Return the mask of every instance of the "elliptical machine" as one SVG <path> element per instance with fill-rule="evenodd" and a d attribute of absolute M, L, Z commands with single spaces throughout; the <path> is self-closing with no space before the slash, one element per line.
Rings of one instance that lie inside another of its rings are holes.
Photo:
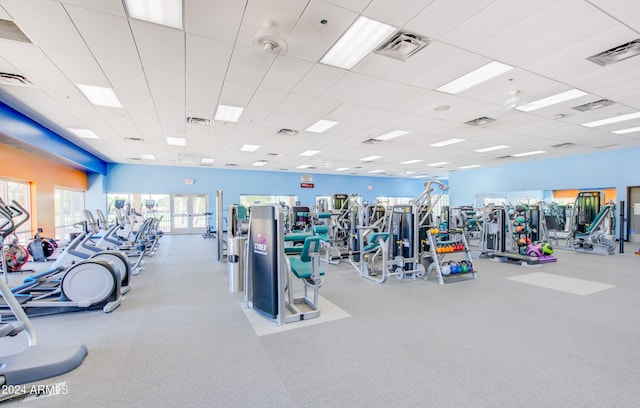
<path fill-rule="evenodd" d="M 113 260 L 97 257 L 87 259 L 65 266 L 55 266 L 50 270 L 26 278 L 23 284 L 9 290 L 28 316 L 36 316 L 75 311 L 101 309 L 106 312 L 111 312 L 120 305 L 122 299 L 121 294 L 121 284 L 122 280 L 117 271 Z M 27 211 L 14 200 L 9 207 L 0 200 L 0 216 L 7 221 L 2 224 L 1 234 L 2 240 L 26 222 L 30 218 Z M 7 304 L 0 305 L 0 316 L 9 318 L 16 316 L 12 306 Z M 9 281 L 5 272 L 5 285 Z"/>

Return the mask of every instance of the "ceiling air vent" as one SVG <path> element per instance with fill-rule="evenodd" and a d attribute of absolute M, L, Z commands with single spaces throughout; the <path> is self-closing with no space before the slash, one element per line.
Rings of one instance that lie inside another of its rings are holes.
<path fill-rule="evenodd" d="M 141 161 L 142 159 L 139 157 L 130 157 L 129 160 L 137 161 Z"/>
<path fill-rule="evenodd" d="M 18 74 L 4 73 L 0 73 L 0 84 L 8 85 L 21 86 L 32 87 L 33 85 L 27 78 L 23 76 Z"/>
<path fill-rule="evenodd" d="M 232 167 L 234 167 L 238 165 L 234 163 L 233 163 L 226 163 L 225 166 Z"/>
<path fill-rule="evenodd" d="M 575 146 L 575 143 L 567 142 L 565 143 L 564 143 L 553 145 L 550 147 L 557 148 L 566 148 L 570 147 Z"/>
<path fill-rule="evenodd" d="M 607 66 L 640 54 L 640 39 L 637 39 L 630 42 L 620 45 L 587 58 L 590 61 L 602 66 Z"/>
<path fill-rule="evenodd" d="M 291 136 L 297 135 L 300 132 L 297 130 L 285 128 L 282 128 L 276 133 L 279 134 Z"/>
<path fill-rule="evenodd" d="M 187 117 L 186 121 L 189 125 L 190 124 L 205 126 L 209 126 L 212 120 L 203 118 L 195 117 Z"/>
<path fill-rule="evenodd" d="M 133 137 L 125 137 L 124 139 L 128 141 L 139 142 L 143 142 L 144 140 L 143 138 Z"/>
<path fill-rule="evenodd" d="M 374 145 L 380 143 L 381 141 L 382 140 L 371 138 L 366 140 L 362 143 L 367 144 Z"/>
<path fill-rule="evenodd" d="M 497 120 L 496 119 L 488 117 L 481 117 L 474 119 L 464 123 L 466 124 L 476 126 L 485 125 L 493 122 Z"/>
<path fill-rule="evenodd" d="M 597 109 L 601 108 L 615 104 L 615 102 L 607 99 L 600 99 L 602 100 L 595 101 L 581 105 L 573 107 L 572 109 L 573 109 L 581 111 L 588 111 Z"/>
<path fill-rule="evenodd" d="M 619 145 L 617 144 L 608 144 L 610 145 L 597 146 L 596 148 L 600 149 L 604 149 L 611 148 Z"/>
<path fill-rule="evenodd" d="M 13 21 L 8 20 L 0 19 L 0 38 L 28 43 L 32 43 L 31 41 Z"/>
<path fill-rule="evenodd" d="M 267 156 L 273 156 L 278 157 L 283 155 L 280 153 L 267 153 Z"/>
<path fill-rule="evenodd" d="M 426 38 L 411 32 L 399 32 L 392 37 L 378 48 L 374 53 L 385 56 L 402 61 L 406 61 L 429 44 L 429 40 Z"/>

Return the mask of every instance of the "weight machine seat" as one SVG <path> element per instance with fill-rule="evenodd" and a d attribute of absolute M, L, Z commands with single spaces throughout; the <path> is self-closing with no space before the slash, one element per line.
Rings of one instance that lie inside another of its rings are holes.
<path fill-rule="evenodd" d="M 317 216 L 318 219 L 327 219 L 331 218 L 331 215 L 333 215 L 329 212 L 324 212 L 322 213 L 318 213 Z"/>
<path fill-rule="evenodd" d="M 305 239 L 300 255 L 290 256 L 289 259 L 292 271 L 297 278 L 302 279 L 309 279 L 313 274 L 313 265 L 312 258 L 310 255 L 310 251 L 317 252 L 320 244 L 320 238 L 316 236 L 310 236 Z M 324 275 L 324 271 L 320 270 L 318 275 L 322 276 Z M 310 247 L 313 243 L 313 249 Z"/>
<path fill-rule="evenodd" d="M 381 238 L 386 242 L 389 236 L 389 232 L 375 232 L 377 233 L 372 233 L 369 238 L 370 243 L 363 248 L 363 252 L 370 252 L 376 249 L 380 246 L 378 239 Z"/>
<path fill-rule="evenodd" d="M 305 241 L 305 239 L 309 237 L 313 237 L 313 234 L 309 233 L 290 233 L 285 235 L 284 236 L 284 241 L 293 242 L 301 242 Z"/>
<path fill-rule="evenodd" d="M 328 231 L 329 231 L 329 227 L 325 225 L 314 225 L 312 228 L 313 233 L 320 238 L 321 241 L 328 242 L 330 241 L 330 237 Z"/>

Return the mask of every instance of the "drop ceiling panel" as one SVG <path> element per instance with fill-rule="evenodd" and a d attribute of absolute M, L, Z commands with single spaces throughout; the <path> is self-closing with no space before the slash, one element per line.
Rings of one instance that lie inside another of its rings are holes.
<path fill-rule="evenodd" d="M 71 54 L 64 52 L 50 50 L 45 53 L 62 73 L 72 82 L 76 84 L 107 84 L 109 83 L 105 76 L 93 57 L 85 55 Z"/>
<path fill-rule="evenodd" d="M 355 94 L 360 93 L 375 83 L 376 79 L 365 75 L 349 72 L 340 80 L 323 94 L 323 97 L 339 101 L 345 102 Z"/>
<path fill-rule="evenodd" d="M 213 115 L 215 111 L 217 101 L 219 97 L 223 82 L 221 80 L 193 75 L 187 75 L 186 108 L 187 116 L 192 116 L 209 119 L 213 119 Z"/>
<path fill-rule="evenodd" d="M 363 14 L 368 17 L 396 27 L 402 27 L 406 24 L 416 15 L 426 8 L 434 0 L 397 0 L 390 2 L 387 0 L 373 0 L 365 10 Z"/>
<path fill-rule="evenodd" d="M 327 117 L 337 108 L 342 104 L 341 102 L 325 99 L 317 98 L 300 112 L 300 117 L 315 118 L 322 118 Z"/>
<path fill-rule="evenodd" d="M 600 8 L 617 19 L 628 25 L 636 31 L 640 31 L 640 15 L 638 12 L 638 3 L 634 0 L 592 0 L 591 3 Z"/>
<path fill-rule="evenodd" d="M 233 53 L 227 74 L 226 79 L 230 81 L 256 86 L 262 83 L 265 76 L 276 59 L 276 55 L 248 47 L 236 46 Z"/>
<path fill-rule="evenodd" d="M 431 41 L 428 45 L 405 62 L 396 65 L 394 69 L 386 74 L 385 78 L 391 80 L 415 86 L 417 78 L 428 77 L 430 71 L 439 68 L 444 61 L 448 61 L 461 55 L 465 52 L 458 48 L 436 41 Z"/>
<path fill-rule="evenodd" d="M 110 14 L 121 17 L 125 17 L 126 15 L 122 0 L 61 0 L 67 10 L 69 5 L 73 5 L 107 14 Z"/>
<path fill-rule="evenodd" d="M 466 2 L 462 8 L 460 3 L 447 0 L 437 0 L 430 3 L 428 7 L 414 17 L 404 28 L 423 34 L 430 38 L 439 39 L 456 28 L 496 0 L 482 0 Z"/>
<path fill-rule="evenodd" d="M 108 82 L 112 88 L 113 87 L 117 94 L 122 90 L 149 93 L 149 86 L 143 70 L 138 61 L 133 61 L 128 63 L 124 63 L 113 60 L 102 60 L 100 63 L 100 67 L 107 77 Z"/>
<path fill-rule="evenodd" d="M 347 71 L 321 64 L 316 64 L 300 81 L 295 88 L 295 92 L 298 93 L 317 97 L 322 95 L 347 74 Z"/>
<path fill-rule="evenodd" d="M 372 0 L 324 0 L 325 2 L 330 3 L 355 12 L 360 14 L 364 10 L 371 1 Z"/>
<path fill-rule="evenodd" d="M 313 1 L 308 5 L 287 41 L 289 49 L 287 53 L 290 56 L 312 62 L 318 62 L 321 58 L 355 20 L 358 14 L 345 9 L 323 1 Z M 326 20 L 327 24 L 322 24 L 320 20 Z M 304 4 L 307 2 L 301 1 L 297 3 Z"/>
<path fill-rule="evenodd" d="M 263 82 L 263 87 L 271 89 L 289 92 L 295 89 L 298 84 L 309 72 L 314 66 L 312 63 L 283 55 L 279 55 L 268 71 Z"/>
<path fill-rule="evenodd" d="M 252 86 L 241 83 L 237 83 L 229 81 L 225 81 L 218 104 L 220 104 L 241 107 L 246 107 L 257 90 L 256 86 Z"/>
<path fill-rule="evenodd" d="M 127 19 L 109 14 L 98 13 L 81 7 L 67 6 L 66 8 L 83 39 L 90 48 L 92 54 L 98 62 L 107 61 L 114 61 L 128 65 L 134 62 L 139 62 L 140 58 L 133 39 L 131 28 Z M 108 35 L 104 35 L 107 31 Z"/>
<path fill-rule="evenodd" d="M 126 108 L 127 112 L 131 118 L 141 136 L 146 139 L 158 137 L 162 138 L 162 131 L 158 119 L 158 115 L 150 95 L 127 91 L 120 91 L 119 97 Z M 124 137 L 133 135 L 121 134 Z"/>
<path fill-rule="evenodd" d="M 407 85 L 385 80 L 378 80 L 365 90 L 349 99 L 349 103 L 359 104 L 364 106 L 368 106 L 376 108 L 393 110 L 405 103 L 408 100 L 414 99 L 426 92 L 422 89 Z"/>
<path fill-rule="evenodd" d="M 442 37 L 442 41 L 469 49 L 476 47 L 482 43 L 503 32 L 508 31 L 513 26 L 524 20 L 528 20 L 535 19 L 535 15 L 557 1 L 555 0 L 547 0 L 531 2 L 527 1 L 499 0 L 490 5 L 461 25 Z M 534 22 L 539 26 L 535 32 L 536 36 L 547 31 L 547 27 L 538 20 Z M 522 41 L 527 42 L 529 36 L 518 37 L 522 45 Z M 564 19 L 567 17 L 563 15 L 558 17 Z M 575 18 L 575 16 L 568 16 Z"/>
<path fill-rule="evenodd" d="M 476 49 L 485 55 L 490 55 L 507 63 L 522 65 L 548 54 L 562 50 L 595 34 L 609 29 L 615 26 L 615 21 L 609 17 L 595 12 L 594 8 L 583 2 L 568 1 L 566 2 L 556 2 L 551 6 L 478 45 Z M 593 27 L 598 27 L 597 32 Z"/>
<path fill-rule="evenodd" d="M 186 71 L 191 74 L 219 79 L 224 79 L 227 73 L 233 49 L 233 44 L 214 39 L 188 34 L 186 36 Z"/>
<path fill-rule="evenodd" d="M 230 2 L 227 0 L 190 0 L 185 4 L 184 13 L 185 29 L 189 33 L 205 37 L 212 38 L 230 43 L 235 41 L 245 9 L 246 2 Z"/>

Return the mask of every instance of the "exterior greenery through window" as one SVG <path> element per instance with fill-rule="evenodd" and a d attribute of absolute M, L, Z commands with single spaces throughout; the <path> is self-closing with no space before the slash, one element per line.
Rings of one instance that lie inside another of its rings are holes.
<path fill-rule="evenodd" d="M 71 234 L 77 233 L 83 229 L 81 223 L 85 221 L 84 210 L 84 192 L 75 190 L 60 188 L 54 188 L 55 226 L 55 239 L 65 242 L 71 238 Z M 47 235 L 45 230 L 45 236 Z"/>
<path fill-rule="evenodd" d="M 9 179 L 0 178 L 0 197 L 6 204 L 10 204 L 13 199 L 28 211 L 30 212 L 30 183 Z M 31 237 L 31 219 L 30 219 L 16 231 L 16 235 L 20 244 L 26 244 Z"/>

